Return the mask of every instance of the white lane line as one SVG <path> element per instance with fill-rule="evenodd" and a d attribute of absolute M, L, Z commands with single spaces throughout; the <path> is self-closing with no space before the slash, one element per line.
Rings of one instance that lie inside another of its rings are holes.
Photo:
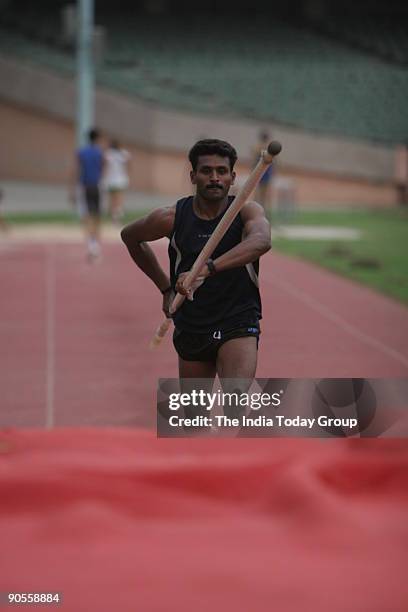
<path fill-rule="evenodd" d="M 54 396 L 55 374 L 55 286 L 56 282 L 55 273 L 55 245 L 48 245 L 46 248 L 46 404 L 45 425 L 47 429 L 51 429 L 54 425 Z"/>
<path fill-rule="evenodd" d="M 298 300 L 302 302 L 335 324 L 344 331 L 356 339 L 376 349 L 381 351 L 388 356 L 394 359 L 408 368 L 408 358 L 398 351 L 369 335 L 362 332 L 356 327 L 349 323 L 341 317 L 306 293 L 298 289 L 289 283 L 273 276 L 272 281 Z"/>

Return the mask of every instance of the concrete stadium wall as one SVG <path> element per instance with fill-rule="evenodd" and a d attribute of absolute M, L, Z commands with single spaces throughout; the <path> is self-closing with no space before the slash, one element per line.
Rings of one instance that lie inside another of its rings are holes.
<path fill-rule="evenodd" d="M 329 138 L 271 124 L 267 126 L 247 121 L 218 119 L 168 111 L 98 88 L 96 95 L 96 123 L 107 135 L 116 137 L 132 152 L 131 188 L 173 196 L 190 192 L 186 154 L 193 142 L 202 137 L 216 136 L 231 141 L 237 149 L 240 159 L 237 170 L 242 176 L 248 172 L 251 161 L 251 151 L 261 127 L 267 127 L 275 138 L 282 141 L 284 148 L 277 165 L 278 175 L 289 177 L 294 181 L 299 205 L 358 205 L 377 206 L 392 205 L 397 201 L 393 179 L 394 169 L 394 152 L 391 148 L 343 139 Z M 2 179 L 33 180 L 54 183 L 67 182 L 73 159 L 75 107 L 75 86 L 72 80 L 29 64 L 2 56 L 0 60 L 0 122 L 2 138 L 0 143 L 1 175 Z"/>

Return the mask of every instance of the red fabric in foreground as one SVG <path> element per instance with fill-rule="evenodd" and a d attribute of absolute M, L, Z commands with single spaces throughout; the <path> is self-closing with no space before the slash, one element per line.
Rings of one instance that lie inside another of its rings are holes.
<path fill-rule="evenodd" d="M 394 440 L 158 440 L 149 432 L 125 430 L 60 430 L 50 432 L 9 430 L 0 435 L 1 562 L 0 591 L 36 592 L 63 591 L 63 609 L 72 612 L 183 611 L 288 612 L 345 612 L 407 611 L 408 607 L 408 583 L 406 576 L 408 542 L 408 442 Z"/>

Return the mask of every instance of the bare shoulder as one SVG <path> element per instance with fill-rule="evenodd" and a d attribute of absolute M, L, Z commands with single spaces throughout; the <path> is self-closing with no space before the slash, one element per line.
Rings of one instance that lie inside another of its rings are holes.
<path fill-rule="evenodd" d="M 139 242 L 156 240 L 163 237 L 170 237 L 173 231 L 174 223 L 175 219 L 176 205 L 172 206 L 168 206 L 155 209 L 145 216 L 131 223 L 124 228 L 121 235 L 124 240 L 129 239 Z"/>
<path fill-rule="evenodd" d="M 244 227 L 244 236 L 255 234 L 264 238 L 270 243 L 270 233 L 271 231 L 269 222 L 265 214 L 264 208 L 258 203 L 254 201 L 250 201 L 246 203 L 241 211 L 241 216 Z"/>
<path fill-rule="evenodd" d="M 167 224 L 171 224 L 173 226 L 175 218 L 176 209 L 176 205 L 171 206 L 167 206 L 158 208 L 149 213 L 146 218 L 148 218 L 151 222 L 155 222 Z"/>
<path fill-rule="evenodd" d="M 174 223 L 175 219 L 176 207 L 175 205 L 173 206 L 167 206 L 155 209 L 150 213 L 142 220 L 145 226 L 153 229 L 157 229 L 162 231 L 164 235 L 170 236 L 173 230 Z"/>
<path fill-rule="evenodd" d="M 256 202 L 251 200 L 246 203 L 241 210 L 241 218 L 244 223 L 252 220 L 265 218 L 265 212 L 263 206 Z"/>

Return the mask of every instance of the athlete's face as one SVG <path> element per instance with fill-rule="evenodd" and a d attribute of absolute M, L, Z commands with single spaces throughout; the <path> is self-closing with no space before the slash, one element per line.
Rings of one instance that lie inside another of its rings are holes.
<path fill-rule="evenodd" d="M 192 170 L 190 174 L 192 184 L 196 186 L 196 190 L 198 195 L 211 202 L 217 202 L 224 199 L 228 194 L 230 187 L 234 182 L 235 178 L 235 172 L 231 171 L 229 158 L 216 155 L 203 155 L 199 157 L 196 171 Z"/>

